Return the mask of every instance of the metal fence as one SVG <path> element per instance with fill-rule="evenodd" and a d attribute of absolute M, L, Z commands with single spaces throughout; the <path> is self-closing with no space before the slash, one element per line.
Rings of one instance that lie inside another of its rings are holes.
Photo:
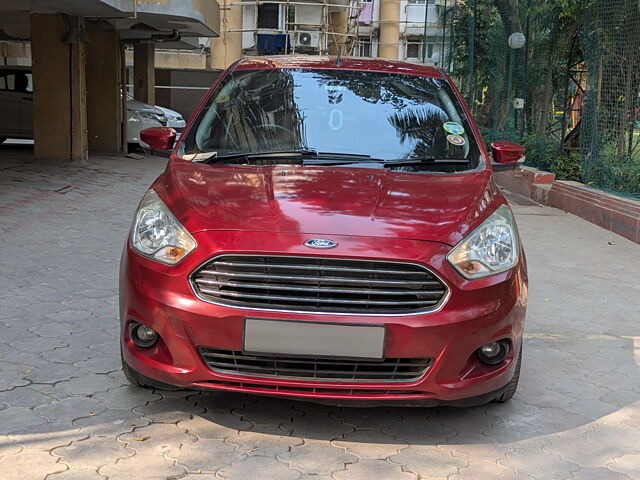
<path fill-rule="evenodd" d="M 504 139 L 523 142 L 528 150 L 527 163 L 554 172 L 561 179 L 578 180 L 593 186 L 628 196 L 640 196 L 640 2 L 635 0 L 463 0 L 457 2 L 452 22 L 452 72 L 465 93 L 487 140 Z"/>

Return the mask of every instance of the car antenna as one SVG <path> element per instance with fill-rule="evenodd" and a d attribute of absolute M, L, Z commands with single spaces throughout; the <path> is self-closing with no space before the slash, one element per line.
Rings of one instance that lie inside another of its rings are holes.
<path fill-rule="evenodd" d="M 339 66 L 338 67 L 342 66 L 342 61 L 341 57 L 342 53 L 342 46 L 338 46 L 337 52 L 337 56 L 335 64 L 335 66 Z"/>

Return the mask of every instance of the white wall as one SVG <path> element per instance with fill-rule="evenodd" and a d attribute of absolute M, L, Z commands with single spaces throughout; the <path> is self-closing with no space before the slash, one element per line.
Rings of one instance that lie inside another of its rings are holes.
<path fill-rule="evenodd" d="M 300 5 L 295 5 L 296 17 L 296 23 L 314 24 L 317 25 L 322 23 L 322 7 L 313 5 Z M 317 27 L 310 27 L 298 26 L 297 29 L 299 30 L 310 29 L 317 30 Z"/>
<path fill-rule="evenodd" d="M 253 31 L 246 31 L 247 30 L 254 29 L 256 25 L 255 19 L 256 17 L 256 6 L 243 6 L 243 30 L 245 30 L 242 34 L 242 48 L 245 49 L 251 48 L 255 46 L 255 39 Z"/>

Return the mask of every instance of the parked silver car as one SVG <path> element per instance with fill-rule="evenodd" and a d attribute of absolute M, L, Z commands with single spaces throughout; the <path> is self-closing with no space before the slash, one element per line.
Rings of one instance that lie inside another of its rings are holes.
<path fill-rule="evenodd" d="M 4 114 L 0 116 L 0 144 L 7 138 L 33 139 L 33 84 L 31 67 L 25 66 L 0 66 L 0 110 Z M 181 114 L 167 108 L 149 105 L 134 99 L 131 95 L 127 95 L 127 142 L 136 145 L 139 141 L 139 132 L 145 128 L 160 126 L 169 126 L 180 132 L 184 129 L 186 123 Z"/>

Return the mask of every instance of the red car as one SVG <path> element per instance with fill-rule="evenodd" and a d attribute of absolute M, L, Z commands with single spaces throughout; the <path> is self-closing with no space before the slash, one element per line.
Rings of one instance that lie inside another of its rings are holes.
<path fill-rule="evenodd" d="M 464 406 L 511 399 L 518 383 L 527 295 L 526 262 L 513 214 L 493 178 L 493 169 L 477 128 L 459 92 L 443 70 L 395 61 L 304 57 L 263 57 L 239 61 L 224 72 L 202 102 L 177 143 L 170 127 L 144 130 L 142 140 L 154 149 L 173 150 L 166 169 L 145 194 L 137 210 L 121 262 L 120 295 L 123 370 L 133 384 L 152 387 L 224 390 L 337 403 Z M 493 164 L 513 168 L 525 156 L 522 146 L 500 141 L 492 146 Z"/>

